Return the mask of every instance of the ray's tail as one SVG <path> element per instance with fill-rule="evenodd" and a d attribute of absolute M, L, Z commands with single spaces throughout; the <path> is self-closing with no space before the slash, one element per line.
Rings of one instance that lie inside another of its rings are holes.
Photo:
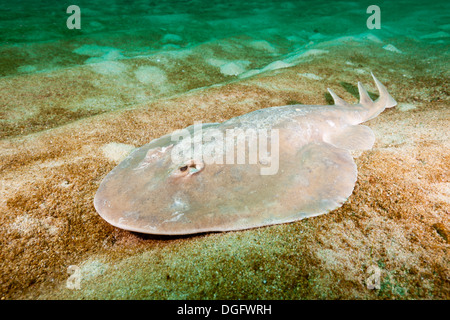
<path fill-rule="evenodd" d="M 371 73 L 379 92 L 379 98 L 374 101 L 372 100 L 364 87 L 361 82 L 358 82 L 358 87 L 360 99 L 358 104 L 366 109 L 368 113 L 367 117 L 364 121 L 370 120 L 375 117 L 387 108 L 391 108 L 397 105 L 397 103 L 388 92 L 385 86 Z M 335 105 L 350 106 L 348 103 L 339 97 L 330 89 L 328 90 L 334 100 Z"/>

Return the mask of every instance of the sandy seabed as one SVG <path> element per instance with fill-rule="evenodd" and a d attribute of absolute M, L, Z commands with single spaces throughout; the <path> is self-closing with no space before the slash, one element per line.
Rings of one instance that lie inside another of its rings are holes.
<path fill-rule="evenodd" d="M 42 73 L 0 79 L 2 132 L 0 143 L 0 299 L 450 299 L 450 255 L 449 176 L 450 160 L 449 137 L 450 119 L 447 57 L 429 54 L 442 50 L 405 42 L 401 44 L 403 50 L 415 54 L 402 54 L 386 50 L 373 43 L 353 43 L 350 39 L 346 46 L 327 46 L 327 53 L 312 56 L 294 66 L 265 72 L 244 79 L 212 72 L 203 78 L 197 76 L 180 78 L 168 72 L 161 81 L 185 81 L 181 92 L 174 86 L 144 90 L 140 98 L 149 101 L 124 108 L 108 107 L 131 99 L 134 87 L 124 87 L 121 101 L 94 100 L 117 92 L 117 81 L 109 81 L 85 66 Z M 151 236 L 120 230 L 103 221 L 94 209 L 93 198 L 101 180 L 132 147 L 140 146 L 160 136 L 190 125 L 195 121 L 218 122 L 261 108 L 290 104 L 330 104 L 332 100 L 325 88 L 330 87 L 344 99 L 355 104 L 357 100 L 356 82 L 361 80 L 376 97 L 376 91 L 369 72 L 374 72 L 400 104 L 366 123 L 376 134 L 374 149 L 356 155 L 358 179 L 354 192 L 342 207 L 328 214 L 292 223 L 242 231 L 178 237 Z M 142 61 L 130 60 L 126 68 L 146 81 Z M 187 74 L 195 75 L 196 59 L 189 61 Z M 70 287 L 75 277 L 80 278 L 79 288 Z M 220 84 L 211 86 L 215 76 Z"/>

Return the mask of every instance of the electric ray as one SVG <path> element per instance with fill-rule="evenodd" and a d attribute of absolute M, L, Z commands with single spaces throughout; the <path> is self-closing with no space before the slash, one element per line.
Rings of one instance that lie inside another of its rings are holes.
<path fill-rule="evenodd" d="M 357 168 L 349 151 L 371 149 L 376 138 L 369 127 L 360 124 L 377 116 L 386 108 L 394 107 L 397 103 L 389 94 L 384 86 L 372 75 L 379 91 L 379 98 L 373 102 L 362 85 L 358 83 L 360 102 L 351 106 L 329 89 L 335 105 L 327 106 L 292 105 L 262 109 L 231 119 L 222 123 L 197 124 L 164 136 L 134 150 L 104 178 L 95 196 L 94 205 L 99 214 L 108 222 L 116 227 L 143 233 L 173 235 L 218 231 L 238 230 L 294 221 L 329 212 L 341 206 L 352 193 L 357 179 Z"/>

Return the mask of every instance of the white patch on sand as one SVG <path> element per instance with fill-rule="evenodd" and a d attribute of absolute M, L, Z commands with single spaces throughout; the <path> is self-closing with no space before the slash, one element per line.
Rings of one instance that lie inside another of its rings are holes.
<path fill-rule="evenodd" d="M 244 72 L 239 75 L 239 78 L 245 78 L 250 77 L 257 74 L 269 71 L 277 70 L 278 69 L 287 68 L 292 66 L 295 64 L 287 63 L 284 61 L 278 60 L 269 64 L 263 68 L 261 69 L 254 69 Z"/>
<path fill-rule="evenodd" d="M 176 50 L 181 48 L 180 46 L 175 44 L 169 43 L 168 44 L 164 44 L 162 47 L 163 50 Z"/>
<path fill-rule="evenodd" d="M 24 73 L 28 73 L 35 72 L 37 69 L 37 67 L 32 65 L 24 65 L 17 68 L 18 73 L 19 72 Z"/>
<path fill-rule="evenodd" d="M 181 36 L 174 34 L 166 34 L 161 40 L 162 43 L 177 43 L 182 41 L 183 40 Z"/>
<path fill-rule="evenodd" d="M 156 86 L 158 86 L 163 84 L 168 81 L 167 80 L 167 76 L 164 70 L 154 66 L 141 66 L 134 72 L 136 77 L 139 82 L 146 84 L 152 84 Z"/>
<path fill-rule="evenodd" d="M 323 78 L 319 76 L 312 73 L 299 73 L 298 75 L 302 77 L 303 77 L 314 80 L 322 80 Z"/>
<path fill-rule="evenodd" d="M 66 162 L 63 160 L 50 160 L 52 161 L 47 161 L 39 164 L 37 165 L 41 168 L 51 168 L 60 166 L 64 164 Z"/>
<path fill-rule="evenodd" d="M 251 63 L 248 61 L 244 61 L 238 60 L 240 61 L 233 61 L 225 64 L 220 67 L 220 72 L 225 75 L 232 76 L 236 76 L 246 71 L 246 67 Z"/>
<path fill-rule="evenodd" d="M 194 51 L 190 48 L 184 48 L 182 49 L 174 50 L 165 52 L 164 54 L 167 55 L 168 58 L 183 59 L 184 59 L 194 54 Z"/>
<path fill-rule="evenodd" d="M 10 228 L 18 232 L 23 235 L 30 234 L 31 234 L 34 229 L 39 225 L 39 221 L 36 219 L 31 217 L 27 214 L 23 214 L 25 215 L 21 215 L 17 216 L 12 224 L 10 224 Z"/>
<path fill-rule="evenodd" d="M 102 61 L 104 62 L 94 63 L 89 65 L 92 69 L 95 72 L 104 75 L 117 75 L 127 70 L 128 66 L 125 64 L 120 62 L 114 61 Z"/>
<path fill-rule="evenodd" d="M 263 51 L 266 51 L 270 53 L 277 53 L 277 48 L 267 41 L 265 40 L 255 40 L 251 42 L 249 44 L 252 48 Z"/>
<path fill-rule="evenodd" d="M 431 184 L 433 187 L 433 191 L 435 192 L 431 192 L 429 195 L 431 199 L 437 202 L 441 201 L 450 204 L 450 183 L 444 182 L 440 183 L 435 183 Z"/>
<path fill-rule="evenodd" d="M 86 60 L 85 63 L 86 64 L 101 62 L 106 61 L 112 61 L 126 58 L 120 53 L 122 52 L 119 51 L 111 51 L 105 54 L 100 57 L 92 57 Z"/>
<path fill-rule="evenodd" d="M 292 36 L 287 36 L 286 39 L 291 42 L 304 42 L 304 39 L 300 37 L 295 35 L 290 35 Z"/>
<path fill-rule="evenodd" d="M 105 273 L 109 266 L 107 264 L 97 260 L 93 260 L 89 260 L 84 262 L 80 268 L 80 272 L 81 280 L 88 280 L 96 277 L 101 275 Z"/>
<path fill-rule="evenodd" d="M 54 224 L 54 218 L 49 217 L 42 220 L 37 219 L 32 217 L 28 214 L 24 214 L 16 217 L 13 223 L 10 224 L 10 228 L 18 232 L 23 235 L 30 235 L 36 232 L 42 231 L 43 230 L 47 232 L 51 235 L 55 235 L 59 232 L 59 228 Z"/>
<path fill-rule="evenodd" d="M 255 75 L 260 73 L 261 71 L 258 69 L 253 69 L 248 71 L 247 71 L 239 75 L 239 78 L 247 78 Z"/>
<path fill-rule="evenodd" d="M 117 163 L 122 161 L 134 148 L 135 150 L 135 146 L 127 144 L 112 142 L 101 147 L 101 150 L 104 156 L 108 159 Z"/>
<path fill-rule="evenodd" d="M 419 37 L 422 39 L 433 39 L 446 38 L 450 37 L 450 34 L 446 32 L 442 31 L 437 32 Z"/>
<path fill-rule="evenodd" d="M 217 67 L 222 67 L 220 66 L 224 65 L 230 61 L 227 61 L 227 60 L 212 58 L 210 58 L 205 61 L 212 66 Z"/>
<path fill-rule="evenodd" d="M 120 49 L 110 47 L 94 45 L 84 45 L 72 51 L 77 54 L 82 55 L 91 56 L 84 62 L 87 64 L 97 63 L 107 61 L 112 61 L 126 58 L 122 54 Z"/>
<path fill-rule="evenodd" d="M 387 134 L 381 135 L 380 134 L 376 135 L 377 142 L 378 142 L 380 146 L 384 144 L 384 147 L 389 147 L 399 145 L 405 143 L 409 141 L 407 136 L 403 134 L 389 133 L 391 134 Z"/>
<path fill-rule="evenodd" d="M 89 27 L 90 26 L 93 28 L 97 30 L 101 30 L 105 28 L 103 24 L 97 21 L 92 21 L 89 23 Z"/>
<path fill-rule="evenodd" d="M 302 50 L 294 52 L 288 55 L 283 61 L 286 63 L 291 63 L 296 64 L 300 62 L 300 60 L 301 60 L 307 57 L 315 56 L 328 53 L 330 51 L 318 49 L 311 49 L 304 51 Z"/>
<path fill-rule="evenodd" d="M 270 71 L 279 69 L 286 68 L 293 66 L 293 64 L 285 62 L 286 61 L 277 60 L 264 67 L 261 71 L 262 72 Z"/>
<path fill-rule="evenodd" d="M 397 53 L 402 53 L 402 51 L 397 48 L 393 45 L 392 44 L 388 44 L 382 47 L 382 48 L 388 51 L 389 51 Z"/>
<path fill-rule="evenodd" d="M 104 109 L 111 110 L 116 109 L 119 103 L 115 97 L 107 96 L 100 96 L 98 97 L 91 97 L 87 98 L 82 102 L 80 102 L 79 107 L 79 109 L 86 110 L 106 110 Z"/>
<path fill-rule="evenodd" d="M 363 39 L 371 41 L 377 43 L 382 44 L 383 42 L 380 38 L 370 33 L 366 33 L 368 34 L 362 34 L 361 37 Z"/>
<path fill-rule="evenodd" d="M 208 64 L 214 67 L 220 68 L 220 72 L 225 75 L 228 76 L 236 76 L 241 74 L 245 72 L 247 67 L 251 64 L 251 62 L 246 60 L 238 60 L 232 61 L 214 58 L 209 58 L 205 60 Z"/>
<path fill-rule="evenodd" d="M 417 108 L 417 106 L 413 104 L 409 103 L 399 103 L 397 107 L 396 108 L 401 111 L 403 112 L 415 109 Z"/>
<path fill-rule="evenodd" d="M 308 38 L 311 40 L 315 40 L 313 41 L 322 40 L 326 38 L 327 38 L 327 37 L 319 33 L 315 33 Z"/>
<path fill-rule="evenodd" d="M 72 51 L 75 53 L 81 55 L 85 55 L 93 57 L 99 57 L 109 53 L 112 52 L 116 51 L 120 52 L 120 49 L 115 48 L 111 47 L 102 46 L 94 45 L 84 45 Z"/>
<path fill-rule="evenodd" d="M 314 56 L 324 54 L 329 52 L 328 50 L 314 49 L 310 49 L 300 55 L 302 57 Z"/>
<path fill-rule="evenodd" d="M 354 73 L 361 74 L 368 74 L 369 72 L 363 69 L 359 68 L 358 68 L 354 70 L 356 72 Z"/>

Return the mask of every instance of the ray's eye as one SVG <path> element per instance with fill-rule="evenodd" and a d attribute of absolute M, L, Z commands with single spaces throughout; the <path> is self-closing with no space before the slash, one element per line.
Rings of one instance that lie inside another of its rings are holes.
<path fill-rule="evenodd" d="M 204 161 L 191 159 L 191 160 L 187 161 L 184 165 L 179 167 L 174 171 L 173 170 L 172 175 L 175 177 L 181 177 L 190 176 L 199 172 L 203 170 L 205 166 L 203 162 Z"/>

